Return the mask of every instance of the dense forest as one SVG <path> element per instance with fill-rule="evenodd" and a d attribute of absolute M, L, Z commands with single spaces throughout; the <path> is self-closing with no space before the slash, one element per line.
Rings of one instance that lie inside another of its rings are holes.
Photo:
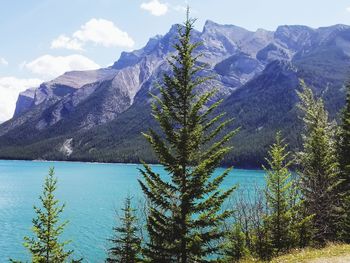
<path fill-rule="evenodd" d="M 213 178 L 212 174 L 232 149 L 232 139 L 240 134 L 239 128 L 230 129 L 235 121 L 225 119 L 220 102 L 209 104 L 210 99 L 216 92 L 214 88 L 204 93 L 199 93 L 197 87 L 209 81 L 210 77 L 199 74 L 206 68 L 193 53 L 201 44 L 190 40 L 195 20 L 188 18 L 183 26 L 178 29 L 178 40 L 174 44 L 177 53 L 170 58 L 171 73 L 164 74 L 162 83 L 159 87 L 159 95 L 153 95 L 152 116 L 157 126 L 147 131 L 143 135 L 153 149 L 153 154 L 171 176 L 170 181 L 166 181 L 145 162 L 140 172 L 143 178 L 139 182 L 147 201 L 145 218 L 137 218 L 131 197 L 126 197 L 121 216 L 110 240 L 111 246 L 106 262 L 134 263 L 139 262 L 175 263 L 216 262 L 238 262 L 245 258 L 269 260 L 292 249 L 311 246 L 321 247 L 330 242 L 350 243 L 350 85 L 347 86 L 346 106 L 342 112 L 339 123 L 331 120 L 322 99 L 315 96 L 310 88 L 300 79 L 298 111 L 303 132 L 300 136 L 301 148 L 299 152 L 291 152 L 282 132 L 275 133 L 275 140 L 270 146 L 263 169 L 266 173 L 266 186 L 262 189 L 257 188 L 250 199 L 244 197 L 245 190 L 234 185 L 223 191 L 221 184 L 232 168 L 228 168 L 219 176 Z M 66 224 L 59 221 L 64 208 L 54 196 L 57 182 L 52 168 L 44 184 L 43 193 L 40 198 L 42 207 L 34 207 L 37 217 L 33 219 L 33 237 L 25 237 L 25 246 L 32 256 L 32 262 L 79 262 L 85 259 L 74 259 L 74 252 L 66 249 L 68 243 L 59 240 Z M 223 209 L 223 204 L 229 204 L 231 209 Z M 145 222 L 141 230 L 137 222 Z"/>

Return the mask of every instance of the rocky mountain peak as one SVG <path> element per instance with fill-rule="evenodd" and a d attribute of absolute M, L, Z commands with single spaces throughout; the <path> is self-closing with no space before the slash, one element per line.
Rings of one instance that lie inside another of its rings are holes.
<path fill-rule="evenodd" d="M 77 89 L 89 83 L 95 82 L 96 81 L 100 79 L 104 79 L 111 78 L 115 75 L 116 72 L 117 71 L 111 68 L 103 68 L 101 69 L 95 70 L 77 71 L 73 71 L 67 72 L 51 81 L 45 82 L 45 85 L 49 86 L 62 85 Z"/>
<path fill-rule="evenodd" d="M 35 93 L 36 88 L 30 88 L 20 93 L 17 100 L 16 105 L 15 111 L 13 117 L 14 118 L 18 116 L 24 112 L 29 108 L 31 107 L 34 101 Z"/>
<path fill-rule="evenodd" d="M 235 25 L 219 24 L 210 20 L 207 20 L 204 25 L 203 30 L 202 32 L 205 33 L 214 33 L 212 32 L 228 33 L 244 34 L 245 34 L 251 31 Z"/>
<path fill-rule="evenodd" d="M 201 33 L 195 29 L 192 33 L 192 40 L 204 43 L 197 51 L 202 54 L 201 61 L 208 63 L 210 67 L 202 74 L 216 76 L 208 85 L 199 87 L 202 92 L 215 85 L 219 91 L 215 99 L 225 99 L 226 105 L 235 106 L 226 111 L 234 117 L 239 116 L 240 126 L 250 125 L 242 139 L 247 138 L 254 139 L 255 134 L 249 132 L 259 127 L 265 127 L 260 132 L 267 131 L 266 136 L 273 133 L 267 121 L 271 115 L 271 120 L 282 119 L 292 108 L 297 99 L 295 90 L 299 78 L 303 78 L 306 82 L 316 86 L 320 90 L 319 94 L 330 91 L 328 97 L 337 102 L 333 105 L 339 105 L 340 91 L 334 88 L 343 83 L 347 70 L 350 65 L 350 26 L 340 25 L 316 29 L 305 26 L 279 26 L 275 32 L 259 29 L 254 32 L 234 25 L 223 25 L 207 20 Z M 151 38 L 143 48 L 129 52 L 123 52 L 117 62 L 111 67 L 97 70 L 68 72 L 51 81 L 45 82 L 36 89 L 27 90 L 19 95 L 14 118 L 0 125 L 0 158 L 5 146 L 21 147 L 20 153 L 26 145 L 31 152 L 33 147 L 30 143 L 48 140 L 49 148 L 61 149 L 62 145 L 70 146 L 69 140 L 73 137 L 74 150 L 68 158 L 81 158 L 95 149 L 83 146 L 92 141 L 97 150 L 104 148 L 97 142 L 97 138 L 112 144 L 119 140 L 127 144 L 131 152 L 135 152 L 133 146 L 141 142 L 130 144 L 150 122 L 149 118 L 150 99 L 148 93 L 154 89 L 154 83 L 161 81 L 163 73 L 169 70 L 166 60 L 174 51 L 172 46 L 177 37 L 178 25 L 174 24 L 164 36 L 159 35 Z M 34 150 L 41 155 L 34 158 L 44 158 L 45 149 L 38 148 Z M 89 137 L 89 132 L 99 132 L 96 136 Z M 322 90 L 324 83 L 327 83 L 327 91 Z M 125 145 L 116 143 L 118 149 Z M 52 139 L 61 146 L 53 145 Z M 88 142 L 79 144 L 86 138 Z M 108 127 L 113 127 L 109 134 Z M 10 144 L 16 142 L 15 146 Z"/>
<path fill-rule="evenodd" d="M 275 32 L 274 37 L 278 43 L 284 47 L 285 48 L 290 49 L 293 51 L 299 51 L 300 49 L 310 47 L 313 43 L 314 38 L 316 34 L 315 30 L 307 26 L 295 25 L 289 26 L 291 25 L 286 25 L 282 26 L 279 26 Z"/>

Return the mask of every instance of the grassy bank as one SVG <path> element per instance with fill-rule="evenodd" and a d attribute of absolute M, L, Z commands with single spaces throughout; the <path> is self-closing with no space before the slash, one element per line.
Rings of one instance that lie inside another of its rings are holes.
<path fill-rule="evenodd" d="M 294 250 L 287 254 L 273 259 L 271 262 L 274 263 L 345 263 L 350 262 L 350 244 L 331 244 L 324 248 L 320 249 L 313 248 L 309 248 L 298 250 Z M 240 263 L 249 263 L 253 262 L 262 263 L 262 261 L 251 259 L 246 259 Z"/>

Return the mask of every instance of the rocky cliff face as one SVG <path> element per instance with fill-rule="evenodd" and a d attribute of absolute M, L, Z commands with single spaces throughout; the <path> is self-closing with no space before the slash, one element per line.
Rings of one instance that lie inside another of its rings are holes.
<path fill-rule="evenodd" d="M 36 88 L 30 88 L 20 93 L 17 100 L 16 105 L 16 106 L 13 118 L 15 118 L 27 111 L 31 108 L 34 103 Z"/>
<path fill-rule="evenodd" d="M 0 125 L 0 157 L 13 158 L 50 158 L 95 159 L 94 152 L 105 153 L 109 151 L 104 143 L 108 141 L 111 145 L 118 144 L 119 154 L 114 152 L 114 157 L 105 157 L 106 160 L 121 160 L 120 156 L 129 156 L 133 152 L 140 156 L 145 152 L 145 145 L 140 148 L 129 146 L 139 135 L 141 129 L 146 129 L 151 122 L 149 115 L 150 91 L 157 94 L 156 83 L 161 81 L 162 74 L 170 69 L 166 60 L 174 51 L 172 45 L 176 38 L 178 25 L 173 25 L 166 35 L 151 38 L 144 48 L 130 52 L 123 52 L 118 60 L 111 67 L 97 70 L 68 72 L 51 81 L 43 83 L 37 89 L 30 89 L 20 94 L 13 119 Z M 297 99 L 295 93 L 299 78 L 305 79 L 308 84 L 312 86 L 317 94 L 323 95 L 330 110 L 333 114 L 341 107 L 344 100 L 342 86 L 350 65 L 350 26 L 338 25 L 315 29 L 304 26 L 280 26 L 273 32 L 261 29 L 254 32 L 232 25 L 220 25 L 212 21 L 207 21 L 202 31 L 194 31 L 192 35 L 193 41 L 200 41 L 204 44 L 197 50 L 202 54 L 201 61 L 208 64 L 208 69 L 201 74 L 216 76 L 211 82 L 199 88 L 203 92 L 214 86 L 219 90 L 214 100 L 224 99 L 223 110 L 227 111 L 229 117 L 237 118 L 237 122 L 242 128 L 241 143 L 247 142 L 241 153 L 249 153 L 255 148 L 249 143 L 259 139 L 260 144 L 256 142 L 263 150 L 278 125 L 289 122 L 294 125 L 296 121 L 295 104 Z M 16 147 L 21 147 L 21 156 L 16 156 Z M 47 148 L 43 147 L 49 142 L 55 147 Z"/>

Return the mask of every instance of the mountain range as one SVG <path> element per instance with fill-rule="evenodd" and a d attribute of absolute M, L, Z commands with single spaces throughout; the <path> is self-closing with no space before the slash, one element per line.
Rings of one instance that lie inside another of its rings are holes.
<path fill-rule="evenodd" d="M 337 25 L 315 29 L 305 26 L 280 26 L 274 31 L 259 29 L 254 32 L 232 25 L 222 25 L 207 20 L 202 31 L 193 30 L 192 39 L 203 43 L 196 52 L 202 54 L 199 61 L 208 64 L 208 68 L 200 74 L 214 76 L 207 84 L 198 88 L 201 93 L 214 87 L 219 90 L 212 101 L 223 100 L 218 110 L 226 112 L 226 117 L 235 119 L 227 129 L 234 129 L 240 126 L 240 131 L 231 142 L 234 148 L 224 161 L 224 164 L 245 167 L 258 167 L 263 163 L 266 152 L 274 137 L 276 131 L 281 130 L 291 150 L 299 149 L 302 130 L 297 108 L 299 80 L 303 79 L 314 91 L 316 95 L 323 98 L 332 118 L 336 118 L 345 101 L 344 83 L 347 79 L 350 62 L 350 25 Z M 38 87 L 30 87 L 19 95 L 14 115 L 12 119 L 0 125 L 0 159 L 32 159 L 113 162 L 138 162 L 142 159 L 147 162 L 156 162 L 154 154 L 140 132 L 156 126 L 150 112 L 150 104 L 152 100 L 149 93 L 157 93 L 157 86 L 162 80 L 162 75 L 170 69 L 167 60 L 174 52 L 173 44 L 176 39 L 179 25 L 173 25 L 167 34 L 151 38 L 144 48 L 130 52 L 123 52 L 120 57 L 112 66 L 96 70 L 68 72 L 53 80 L 43 83 Z"/>

